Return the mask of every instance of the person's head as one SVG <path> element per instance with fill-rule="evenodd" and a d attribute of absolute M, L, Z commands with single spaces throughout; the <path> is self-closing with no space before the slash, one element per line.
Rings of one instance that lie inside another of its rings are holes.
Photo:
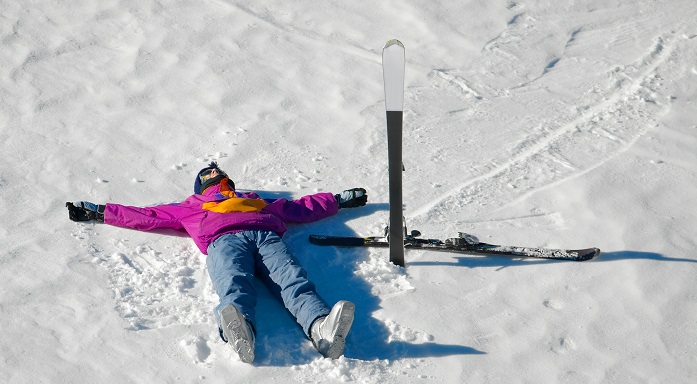
<path fill-rule="evenodd" d="M 206 189 L 212 186 L 219 184 L 225 180 L 228 186 L 233 190 L 235 189 L 234 183 L 229 178 L 227 174 L 218 167 L 217 163 L 211 162 L 208 167 L 201 169 L 197 175 L 194 186 L 194 192 L 197 194 L 203 194 Z"/>

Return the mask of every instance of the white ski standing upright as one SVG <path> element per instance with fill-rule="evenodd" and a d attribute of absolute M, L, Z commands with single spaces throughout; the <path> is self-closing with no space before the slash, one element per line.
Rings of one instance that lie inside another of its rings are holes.
<path fill-rule="evenodd" d="M 389 239 L 390 261 L 396 265 L 405 266 L 404 253 L 404 233 L 402 187 L 402 173 L 403 169 L 402 152 L 403 109 L 404 93 L 405 51 L 403 44 L 398 40 L 389 40 L 383 50 L 383 70 L 387 127 L 388 147 L 389 193 L 390 217 L 389 222 Z"/>

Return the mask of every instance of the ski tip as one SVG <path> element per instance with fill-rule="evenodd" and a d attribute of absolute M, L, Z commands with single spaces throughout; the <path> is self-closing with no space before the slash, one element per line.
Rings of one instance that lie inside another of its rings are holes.
<path fill-rule="evenodd" d="M 577 261 L 585 261 L 590 260 L 595 258 L 601 254 L 601 250 L 598 248 L 589 248 L 589 249 L 578 251 Z"/>
<path fill-rule="evenodd" d="M 388 41 L 387 42 L 384 47 L 384 49 L 386 49 L 391 46 L 396 45 L 397 45 L 403 49 L 404 49 L 404 45 L 398 40 L 396 39 L 392 39 Z"/>
<path fill-rule="evenodd" d="M 599 248 L 595 248 L 595 254 L 594 252 L 593 258 L 594 258 L 600 255 L 601 254 L 601 250 Z"/>

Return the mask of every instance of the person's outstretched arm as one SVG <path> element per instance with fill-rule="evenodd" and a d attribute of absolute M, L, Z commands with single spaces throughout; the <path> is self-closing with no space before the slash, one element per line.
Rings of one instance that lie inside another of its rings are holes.
<path fill-rule="evenodd" d="M 264 211 L 271 213 L 280 218 L 285 222 L 306 223 L 316 221 L 328 217 L 337 213 L 339 208 L 349 208 L 363 206 L 367 203 L 367 195 L 365 189 L 359 188 L 344 191 L 340 194 L 334 194 L 326 192 L 304 196 L 296 200 L 279 199 L 272 202 L 264 208 Z"/>
<path fill-rule="evenodd" d="M 73 221 L 92 221 L 103 222 L 110 225 L 135 229 L 145 231 L 161 228 L 180 229 L 184 229 L 181 223 L 182 209 L 178 204 L 172 204 L 149 207 L 138 207 L 109 203 L 101 205 L 83 201 L 66 203 L 69 213 L 69 218 Z"/>

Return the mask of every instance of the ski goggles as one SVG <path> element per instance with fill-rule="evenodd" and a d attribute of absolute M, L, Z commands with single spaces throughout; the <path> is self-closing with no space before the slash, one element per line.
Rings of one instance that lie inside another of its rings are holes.
<path fill-rule="evenodd" d="M 199 175 L 199 179 L 202 184 L 206 182 L 205 181 L 209 180 L 212 176 L 213 171 L 217 169 L 218 168 L 212 168 L 202 171 Z M 218 171 L 219 174 L 222 174 L 220 173 L 222 172 Z"/>

